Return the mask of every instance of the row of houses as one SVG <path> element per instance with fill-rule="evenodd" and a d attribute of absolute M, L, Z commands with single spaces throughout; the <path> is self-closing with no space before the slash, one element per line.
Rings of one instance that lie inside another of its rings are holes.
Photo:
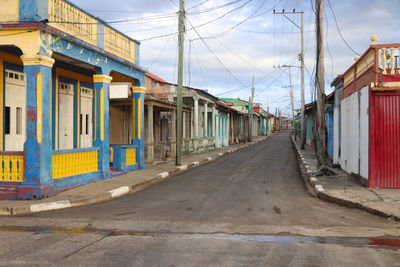
<path fill-rule="evenodd" d="M 400 188 L 400 70 L 399 66 L 400 44 L 377 44 L 377 35 L 371 37 L 372 44 L 360 57 L 356 56 L 355 61 L 343 74 L 338 76 L 331 84 L 334 91 L 326 97 L 325 103 L 326 121 L 326 139 L 327 155 L 334 164 L 353 176 L 367 187 L 392 188 Z M 314 102 L 306 105 L 307 144 L 315 147 L 317 143 L 315 131 L 316 105 Z"/>
<path fill-rule="evenodd" d="M 3 21 L 0 25 L 0 158 L 0 199 L 39 199 L 53 195 L 60 191 L 97 180 L 109 178 L 122 173 L 144 168 L 148 164 L 174 157 L 176 150 L 176 85 L 165 81 L 140 66 L 140 43 L 115 29 L 103 21 L 67 1 L 61 0 L 12 1 L 0 0 L 0 15 Z M 259 105 L 255 107 L 253 115 L 249 116 L 249 103 L 245 101 L 217 98 L 204 89 L 183 87 L 183 150 L 185 154 L 199 153 L 249 139 L 249 121 L 253 120 L 253 137 L 266 134 L 273 129 L 279 129 L 279 119 L 263 111 Z"/>

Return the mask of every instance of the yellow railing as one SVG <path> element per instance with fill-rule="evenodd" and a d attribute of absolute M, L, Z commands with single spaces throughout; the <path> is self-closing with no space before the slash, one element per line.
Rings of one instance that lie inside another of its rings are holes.
<path fill-rule="evenodd" d="M 98 151 L 96 150 L 94 151 L 73 152 L 54 154 L 52 155 L 53 173 L 53 179 L 56 179 L 71 176 L 87 173 L 98 171 Z"/>
<path fill-rule="evenodd" d="M 134 42 L 119 33 L 115 31 L 109 27 L 105 26 L 104 29 L 104 49 L 108 52 L 112 53 L 124 59 L 129 61 L 134 62 L 135 44 Z"/>
<path fill-rule="evenodd" d="M 84 41 L 93 45 L 97 45 L 97 20 L 89 15 L 83 12 L 77 8 L 70 4 L 62 0 L 49 0 L 48 4 L 48 8 L 49 16 L 48 14 L 49 25 L 55 28 L 65 32 Z"/>
<path fill-rule="evenodd" d="M 109 160 L 111 164 L 113 161 L 113 149 L 110 145 L 109 156 Z"/>
<path fill-rule="evenodd" d="M 127 166 L 136 164 L 136 148 L 127 148 L 126 151 L 126 164 Z"/>
<path fill-rule="evenodd" d="M 0 171 L 0 181 L 22 182 L 23 182 L 23 156 L 21 155 L 0 155 L 1 162 Z"/>

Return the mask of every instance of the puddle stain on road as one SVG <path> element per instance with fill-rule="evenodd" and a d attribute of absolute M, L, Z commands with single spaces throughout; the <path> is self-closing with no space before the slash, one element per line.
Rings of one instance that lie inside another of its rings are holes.
<path fill-rule="evenodd" d="M 332 244 L 352 246 L 386 247 L 395 248 L 400 248 L 400 239 L 388 238 L 374 238 L 352 237 L 318 237 L 294 235 L 256 235 L 234 234 L 221 234 L 217 233 L 213 234 L 189 233 L 181 233 L 135 232 L 131 231 L 123 232 L 115 231 L 111 230 L 107 231 L 88 228 L 75 228 L 67 229 L 44 227 L 31 227 L 9 226 L 0 226 L 0 232 L 16 232 L 20 233 L 24 232 L 28 233 L 45 234 L 94 234 L 101 235 L 105 237 L 114 236 L 127 236 L 165 238 L 171 237 L 200 238 L 204 238 L 236 241 L 249 242 L 256 242 L 282 244 Z"/>

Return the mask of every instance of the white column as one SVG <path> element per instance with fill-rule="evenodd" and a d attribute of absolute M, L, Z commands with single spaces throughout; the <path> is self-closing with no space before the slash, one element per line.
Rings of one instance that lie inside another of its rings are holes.
<path fill-rule="evenodd" d="M 215 104 L 212 108 L 212 137 L 215 137 L 215 133 L 216 133 L 215 129 L 216 125 L 215 117 L 216 115 L 216 111 Z"/>
<path fill-rule="evenodd" d="M 205 102 L 204 107 L 204 137 L 208 137 L 208 102 Z"/>
<path fill-rule="evenodd" d="M 198 136 L 198 119 L 199 115 L 198 111 L 199 113 L 198 106 L 198 99 L 195 98 L 194 101 L 194 138 L 197 138 Z"/>
<path fill-rule="evenodd" d="M 154 145 L 153 126 L 153 106 L 152 104 L 148 104 L 147 107 L 148 112 L 147 113 L 147 134 L 146 138 L 147 148 L 147 157 L 146 157 L 148 162 L 152 162 L 154 159 Z"/>

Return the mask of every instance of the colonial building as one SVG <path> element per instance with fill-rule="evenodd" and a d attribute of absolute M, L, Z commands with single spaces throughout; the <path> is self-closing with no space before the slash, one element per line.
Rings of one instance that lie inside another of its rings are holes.
<path fill-rule="evenodd" d="M 0 16 L 7 24 L 0 24 L 0 107 L 0 145 L 1 151 L 0 186 L 0 199 L 39 199 L 52 195 L 61 190 L 100 179 L 111 177 L 114 171 L 126 171 L 138 168 L 144 168 L 143 109 L 145 86 L 144 80 L 145 74 L 139 64 L 139 42 L 121 33 L 94 16 L 66 1 L 58 0 L 14 1 L 0 0 Z M 114 145 L 110 149 L 110 140 Z"/>

